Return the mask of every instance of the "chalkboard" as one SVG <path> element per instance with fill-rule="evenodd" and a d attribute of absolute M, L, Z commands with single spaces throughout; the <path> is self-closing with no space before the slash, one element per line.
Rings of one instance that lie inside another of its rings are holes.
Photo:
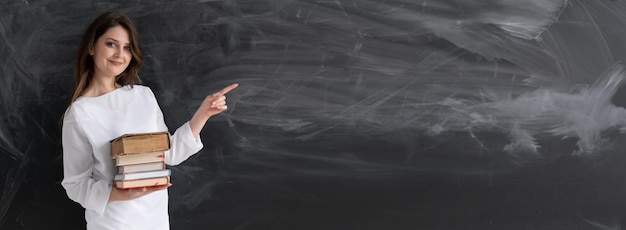
<path fill-rule="evenodd" d="M 0 1 L 0 229 L 84 229 L 83 209 L 68 198 L 60 184 L 62 173 L 60 136 L 61 116 L 66 108 L 73 82 L 73 60 L 81 34 L 98 14 L 113 9 L 130 16 L 138 28 L 146 60 L 139 76 L 156 94 L 171 132 L 188 120 L 204 96 L 234 82 L 241 85 L 228 95 L 229 110 L 211 119 L 201 134 L 205 149 L 179 166 L 171 167 L 170 209 L 171 229 L 621 229 L 626 217 L 626 158 L 624 153 L 626 124 L 626 92 L 624 88 L 626 51 L 626 2 L 605 0 L 480 0 L 391 0 L 385 1 L 361 0 L 309 1 L 286 0 L 198 1 Z"/>

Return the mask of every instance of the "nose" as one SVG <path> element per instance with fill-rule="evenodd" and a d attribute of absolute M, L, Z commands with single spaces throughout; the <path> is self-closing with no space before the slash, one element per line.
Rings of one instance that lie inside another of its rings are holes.
<path fill-rule="evenodd" d="M 121 56 L 124 52 L 123 47 L 118 47 L 120 48 L 115 49 L 114 57 L 118 58 L 121 57 Z"/>

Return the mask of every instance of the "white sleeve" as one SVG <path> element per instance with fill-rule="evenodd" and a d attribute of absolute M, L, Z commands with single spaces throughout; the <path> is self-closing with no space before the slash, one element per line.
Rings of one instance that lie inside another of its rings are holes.
<path fill-rule="evenodd" d="M 112 187 L 107 181 L 100 181 L 96 180 L 92 177 L 92 173 L 94 166 L 94 160 L 93 151 L 90 143 L 75 114 L 75 111 L 70 108 L 64 118 L 62 130 L 63 160 L 64 177 L 61 184 L 64 187 L 69 198 L 83 206 L 86 209 L 93 210 L 100 214 L 103 213 L 107 205 Z"/>
<path fill-rule="evenodd" d="M 203 145 L 199 136 L 197 139 L 193 137 L 189 123 L 190 122 L 185 122 L 182 126 L 178 128 L 172 136 L 172 143 L 171 148 L 165 155 L 165 160 L 168 165 L 177 165 L 181 163 L 202 149 Z"/>
<path fill-rule="evenodd" d="M 165 152 L 165 160 L 166 164 L 171 165 L 177 165 L 181 163 L 187 159 L 201 150 L 203 146 L 200 136 L 198 138 L 194 138 L 188 121 L 176 130 L 172 136 L 172 142 L 170 150 Z M 163 131 L 167 131 L 169 130 L 165 124 L 163 114 L 161 109 L 156 100 L 156 98 L 151 90 L 149 90 L 151 95 L 154 100 L 155 106 L 157 110 L 157 126 L 159 130 Z"/>

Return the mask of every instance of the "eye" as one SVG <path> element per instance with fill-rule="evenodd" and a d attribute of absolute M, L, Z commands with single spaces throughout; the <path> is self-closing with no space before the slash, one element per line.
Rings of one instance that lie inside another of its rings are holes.
<path fill-rule="evenodd" d="M 131 47 L 129 46 L 125 46 L 124 49 L 128 51 L 131 51 Z"/>
<path fill-rule="evenodd" d="M 107 42 L 106 45 L 108 47 L 115 48 L 116 46 L 116 44 L 112 42 Z"/>

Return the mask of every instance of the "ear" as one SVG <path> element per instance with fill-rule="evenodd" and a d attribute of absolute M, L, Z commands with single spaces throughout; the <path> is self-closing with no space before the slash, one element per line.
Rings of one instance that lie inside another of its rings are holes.
<path fill-rule="evenodd" d="M 90 56 L 93 56 L 94 52 L 93 51 L 93 47 L 89 47 L 89 48 L 88 52 Z"/>

